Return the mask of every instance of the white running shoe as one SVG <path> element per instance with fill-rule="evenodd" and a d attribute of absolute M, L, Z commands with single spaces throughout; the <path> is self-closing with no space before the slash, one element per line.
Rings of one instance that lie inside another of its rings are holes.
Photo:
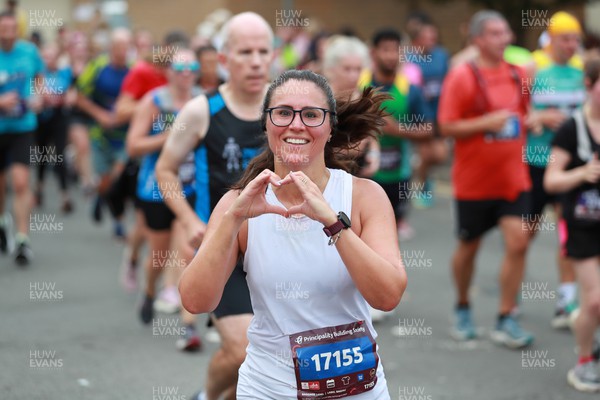
<path fill-rule="evenodd" d="M 567 379 L 568 383 L 578 391 L 587 392 L 596 392 L 600 391 L 600 376 L 596 368 L 596 363 L 592 361 L 586 363 L 577 365 L 568 372 Z"/>
<path fill-rule="evenodd" d="M 156 299 L 154 303 L 154 310 L 158 312 L 169 314 L 173 314 L 178 312 L 181 306 L 181 302 L 179 294 L 177 288 L 174 286 L 170 286 L 162 289 L 159 295 Z"/>

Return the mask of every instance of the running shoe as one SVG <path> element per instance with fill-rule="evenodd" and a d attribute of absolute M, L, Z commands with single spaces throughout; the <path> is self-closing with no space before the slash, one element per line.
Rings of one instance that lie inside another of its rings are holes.
<path fill-rule="evenodd" d="M 576 301 L 568 303 L 565 307 L 556 307 L 555 314 L 551 322 L 551 326 L 556 329 L 566 329 L 570 327 L 571 323 L 571 314 L 577 310 L 578 310 L 578 305 Z"/>
<path fill-rule="evenodd" d="M 413 206 L 417 209 L 423 210 L 425 209 L 429 209 L 433 207 L 433 201 L 431 197 L 427 197 L 426 192 L 424 192 L 420 191 L 417 195 L 417 196 L 413 198 L 412 203 Z"/>
<path fill-rule="evenodd" d="M 143 323 L 145 324 L 149 324 L 152 320 L 154 316 L 154 312 L 153 308 L 154 298 L 147 295 L 145 295 L 143 304 L 142 305 L 140 311 L 140 317 Z"/>
<path fill-rule="evenodd" d="M 578 364 L 568 372 L 567 377 L 568 383 L 578 391 L 587 392 L 596 392 L 600 391 L 600 375 L 599 375 L 594 361 L 590 361 L 582 364 Z"/>
<path fill-rule="evenodd" d="M 369 306 L 369 308 L 371 319 L 373 323 L 381 322 L 382 321 L 387 317 L 388 313 L 385 312 L 374 308 Z"/>
<path fill-rule="evenodd" d="M 207 397 L 205 392 L 204 391 L 200 391 L 200 392 L 195 393 L 191 396 L 190 400 L 207 400 Z"/>
<path fill-rule="evenodd" d="M 73 212 L 74 208 L 72 201 L 69 199 L 67 199 L 63 201 L 61 209 L 64 214 L 69 214 Z"/>
<path fill-rule="evenodd" d="M 455 309 L 455 325 L 451 328 L 450 333 L 451 337 L 458 341 L 463 341 L 472 340 L 477 338 L 477 332 L 475 327 L 472 321 L 470 309 L 466 308 Z"/>
<path fill-rule="evenodd" d="M 427 180 L 423 186 L 423 190 L 419 190 L 416 196 L 413 198 L 412 203 L 413 206 L 418 209 L 428 209 L 434 207 L 433 192 L 433 181 Z"/>
<path fill-rule="evenodd" d="M 219 344 L 221 343 L 221 337 L 220 335 L 214 326 L 208 328 L 204 336 L 206 341 L 210 343 Z"/>
<path fill-rule="evenodd" d="M 511 316 L 506 316 L 502 321 L 497 323 L 496 327 L 490 334 L 491 340 L 497 344 L 505 346 L 514 349 L 526 347 L 533 343 L 534 337 L 531 333 L 522 329 L 516 319 Z"/>
<path fill-rule="evenodd" d="M 33 259 L 33 252 L 28 242 L 27 241 L 23 241 L 17 244 L 17 248 L 15 254 L 15 262 L 20 266 L 25 266 L 31 263 Z"/>
<path fill-rule="evenodd" d="M 179 350 L 189 352 L 195 352 L 200 350 L 202 346 L 200 338 L 197 332 L 193 327 L 187 326 L 184 334 L 181 338 L 177 340 L 176 345 Z"/>
<path fill-rule="evenodd" d="M 177 288 L 174 286 L 169 286 L 162 289 L 158 297 L 154 303 L 154 309 L 156 312 L 160 312 L 168 314 L 173 314 L 179 311 L 181 306 L 181 302 L 179 294 Z"/>

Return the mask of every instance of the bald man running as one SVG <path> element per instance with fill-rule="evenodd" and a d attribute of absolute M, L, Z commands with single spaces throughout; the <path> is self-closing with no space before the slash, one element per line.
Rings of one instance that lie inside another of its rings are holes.
<path fill-rule="evenodd" d="M 248 12 L 234 16 L 223 28 L 223 45 L 219 55 L 219 62 L 228 70 L 230 78 L 214 92 L 199 96 L 192 100 L 181 110 L 157 163 L 156 174 L 166 202 L 179 220 L 184 222 L 191 243 L 196 247 L 200 246 L 210 213 L 220 199 L 241 176 L 244 169 L 265 143 L 260 124 L 260 112 L 266 89 L 270 64 L 273 58 L 273 33 L 267 22 L 257 14 Z M 214 354 L 209 366 L 205 393 L 201 392 L 196 398 L 200 399 L 217 400 L 223 395 L 228 399 L 235 399 L 235 389 L 239 368 L 245 358 L 248 341 L 246 335 L 252 316 L 251 302 L 241 259 L 226 286 L 220 303 L 210 316 L 221 337 L 221 348 Z M 194 210 L 190 207 L 182 193 L 177 171 L 189 152 L 195 149 L 197 202 Z"/>

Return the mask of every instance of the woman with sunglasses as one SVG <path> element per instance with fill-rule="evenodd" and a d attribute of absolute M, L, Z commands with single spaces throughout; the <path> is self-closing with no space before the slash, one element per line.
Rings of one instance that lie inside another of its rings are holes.
<path fill-rule="evenodd" d="M 208 312 L 215 308 L 238 257 L 243 256 L 254 313 L 248 333 L 249 344 L 246 358 L 239 371 L 237 399 L 330 399 L 351 396 L 356 399 L 390 399 L 375 340 L 377 336 L 370 319 L 368 305 L 388 312 L 397 306 L 406 287 L 406 276 L 400 255 L 392 207 L 383 189 L 372 181 L 355 177 L 346 172 L 352 165 L 342 157 L 363 139 L 374 134 L 382 123 L 381 103 L 386 97 L 367 88 L 356 101 L 337 103 L 325 78 L 310 71 L 287 71 L 270 85 L 263 104 L 262 124 L 269 146 L 251 162 L 241 180 L 220 201 L 211 215 L 203 242 L 197 254 L 181 276 L 180 291 L 184 307 L 195 313 Z"/>
<path fill-rule="evenodd" d="M 195 85 L 199 68 L 199 64 L 191 50 L 182 49 L 174 54 L 172 62 L 167 72 L 167 85 L 154 89 L 143 98 L 135 111 L 127 137 L 127 150 L 130 157 L 142 157 L 138 179 L 137 192 L 148 229 L 148 240 L 152 263 L 147 263 L 145 296 L 140 312 L 141 321 L 146 324 L 152 321 L 154 314 L 154 303 L 156 283 L 163 270 L 168 269 L 175 271 L 176 279 L 193 255 L 193 250 L 185 240 L 177 240 L 183 232 L 182 227 L 165 203 L 155 173 L 155 168 L 160 152 L 173 125 L 178 111 L 191 99 L 201 94 L 201 90 Z M 178 341 L 178 347 L 182 350 L 197 350 L 200 346 L 200 340 L 195 330 L 195 317 L 182 309 L 182 320 L 186 326 L 184 337 Z M 193 188 L 195 170 L 192 152 L 179 170 L 183 190 L 182 195 L 193 205 L 195 196 Z M 169 290 L 173 291 L 172 296 L 179 302 L 177 290 L 173 285 Z M 178 247 L 173 248 L 172 243 L 178 243 Z"/>

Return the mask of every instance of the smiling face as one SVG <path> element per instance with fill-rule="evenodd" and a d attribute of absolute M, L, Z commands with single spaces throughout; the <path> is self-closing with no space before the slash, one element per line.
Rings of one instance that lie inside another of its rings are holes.
<path fill-rule="evenodd" d="M 275 166 L 284 166 L 290 170 L 299 170 L 316 161 L 320 160 L 324 163 L 324 149 L 331 132 L 331 125 L 329 112 L 325 114 L 325 119 L 322 125 L 315 127 L 307 127 L 302 121 L 299 113 L 295 113 L 293 120 L 289 126 L 275 126 L 268 114 L 266 120 L 266 131 L 269 145 L 275 156 Z M 326 94 L 314 83 L 309 81 L 289 80 L 274 90 L 268 108 L 281 107 L 288 107 L 295 110 L 300 110 L 308 108 L 316 108 L 329 109 Z M 318 119 L 317 123 L 321 122 L 319 111 L 314 112 L 306 111 L 303 119 L 310 124 L 310 119 Z M 287 116 L 294 111 L 288 110 L 272 110 L 272 117 L 277 123 L 277 112 L 281 118 Z"/>

